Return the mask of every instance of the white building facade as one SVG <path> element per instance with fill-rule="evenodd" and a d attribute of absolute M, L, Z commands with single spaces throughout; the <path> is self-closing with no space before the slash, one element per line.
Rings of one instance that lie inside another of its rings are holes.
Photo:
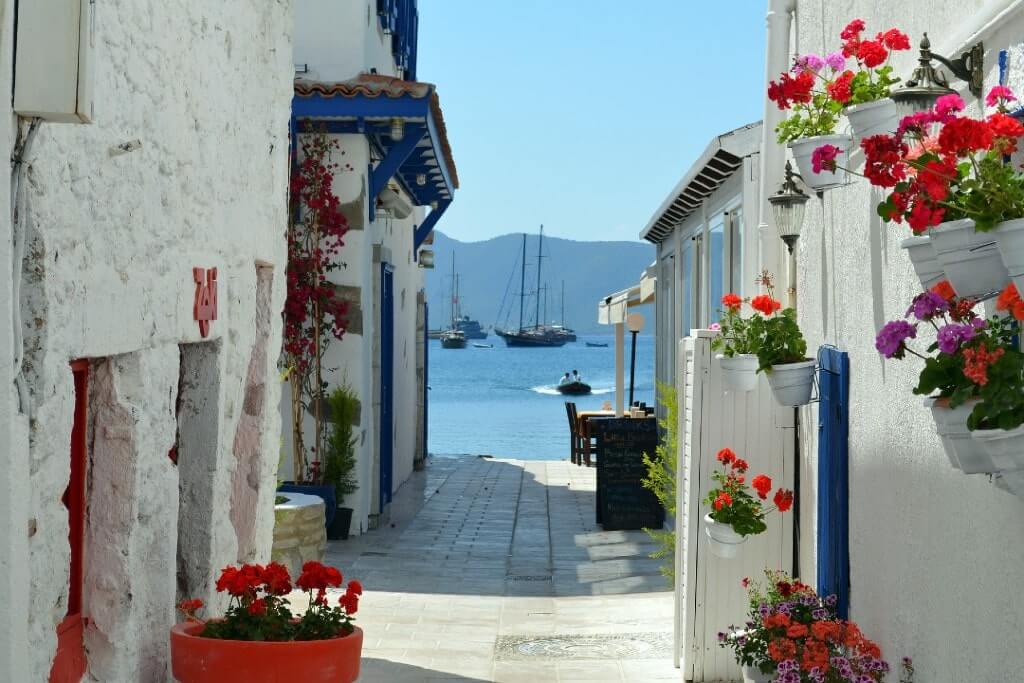
<path fill-rule="evenodd" d="M 336 176 L 334 188 L 350 226 L 340 258 L 344 265 L 330 277 L 350 305 L 349 328 L 342 340 L 333 343 L 324 360 L 328 390 L 347 383 L 361 399 L 358 435 L 357 491 L 338 503 L 354 509 L 351 533 L 360 533 L 386 520 L 391 496 L 426 455 L 426 326 L 429 315 L 424 289 L 423 265 L 432 265 L 431 254 L 421 263 L 420 254 L 429 243 L 431 230 L 452 200 L 458 181 L 435 86 L 416 81 L 417 3 L 413 0 L 298 0 L 296 12 L 295 68 L 297 77 L 293 124 L 301 137 L 305 124 L 324 129 L 339 145 L 339 159 L 348 167 Z M 291 397 L 284 396 L 280 405 L 284 425 L 282 474 L 291 477 Z M 312 416 L 306 421 L 305 441 L 314 442 Z"/>
<path fill-rule="evenodd" d="M 0 2 L 0 90 L 17 96 L 4 102 L 3 166 L 0 200 L 4 239 L 0 240 L 0 591 L 0 681 L 167 681 L 170 631 L 178 599 L 194 596 L 219 605 L 211 581 L 224 564 L 269 558 L 279 437 L 277 362 L 286 259 L 288 128 L 293 76 L 290 1 L 235 0 L 213 3 L 135 1 L 20 3 L 17 27 L 14 1 Z"/>

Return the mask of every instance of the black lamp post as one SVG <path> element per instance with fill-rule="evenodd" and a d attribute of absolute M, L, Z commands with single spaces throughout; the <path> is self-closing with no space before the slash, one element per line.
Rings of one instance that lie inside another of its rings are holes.
<path fill-rule="evenodd" d="M 631 354 L 630 371 L 629 400 L 628 404 L 630 408 L 633 406 L 635 377 L 636 347 L 636 339 L 639 332 L 643 327 L 645 320 L 643 315 L 639 313 L 630 313 L 626 319 L 626 324 L 631 334 Z"/>

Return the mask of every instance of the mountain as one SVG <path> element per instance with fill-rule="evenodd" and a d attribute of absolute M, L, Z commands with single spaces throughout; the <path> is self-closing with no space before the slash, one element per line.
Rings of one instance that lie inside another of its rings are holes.
<path fill-rule="evenodd" d="M 430 307 L 430 328 L 444 327 L 450 319 L 451 258 L 454 251 L 459 282 L 461 311 L 476 319 L 486 328 L 496 325 L 517 328 L 519 321 L 520 262 L 522 254 L 522 233 L 505 235 L 478 242 L 461 242 L 435 230 L 433 247 L 435 268 L 427 273 L 427 295 Z M 597 303 L 607 295 L 637 284 L 643 271 L 656 258 L 653 245 L 640 242 L 579 242 L 545 235 L 542 283 L 547 289 L 547 316 L 543 312 L 545 299 L 541 300 L 541 318 L 556 323 L 561 321 L 561 285 L 565 282 L 565 324 L 582 334 L 611 333 L 611 328 L 597 324 Z M 536 312 L 537 258 L 538 236 L 534 233 L 527 236 L 527 251 L 525 324 L 532 325 Z M 642 310 L 648 320 L 644 333 L 653 333 L 653 311 Z"/>

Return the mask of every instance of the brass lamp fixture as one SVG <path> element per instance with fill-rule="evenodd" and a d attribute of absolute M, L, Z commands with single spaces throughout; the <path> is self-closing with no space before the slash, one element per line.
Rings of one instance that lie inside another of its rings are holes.
<path fill-rule="evenodd" d="M 785 170 L 785 178 L 779 190 L 768 198 L 776 227 L 780 237 L 786 244 L 791 255 L 800 233 L 809 196 L 801 190 L 795 179 L 801 177 L 793 171 L 791 162 L 787 160 Z"/>
<path fill-rule="evenodd" d="M 956 92 L 950 86 L 945 72 L 932 66 L 933 59 L 945 66 L 956 77 L 966 82 L 971 93 L 977 97 L 981 97 L 983 89 L 984 46 L 980 41 L 954 61 L 932 52 L 929 38 L 925 32 L 920 45 L 919 64 L 910 77 L 903 85 L 892 92 L 891 97 L 897 105 L 900 117 L 931 109 L 939 97 Z"/>

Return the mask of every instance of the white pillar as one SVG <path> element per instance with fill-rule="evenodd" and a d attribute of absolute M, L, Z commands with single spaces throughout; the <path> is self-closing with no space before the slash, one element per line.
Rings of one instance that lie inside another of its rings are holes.
<path fill-rule="evenodd" d="M 616 368 L 615 411 L 617 416 L 621 416 L 625 414 L 624 407 L 624 331 L 625 327 L 624 322 L 619 322 L 615 324 L 615 360 Z"/>

